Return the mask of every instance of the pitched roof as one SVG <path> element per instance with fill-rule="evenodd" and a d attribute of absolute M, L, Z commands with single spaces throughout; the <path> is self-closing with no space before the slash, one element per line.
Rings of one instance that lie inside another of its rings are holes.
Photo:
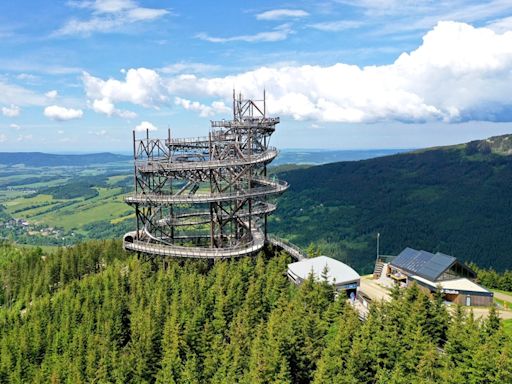
<path fill-rule="evenodd" d="M 492 292 L 477 284 L 466 278 L 460 278 L 452 280 L 437 282 L 433 282 L 419 276 L 414 276 L 410 276 L 415 280 L 419 281 L 435 289 L 439 286 L 444 290 L 451 290 L 469 292 L 475 292 L 487 294 L 492 296 Z"/>
<path fill-rule="evenodd" d="M 453 265 L 456 261 L 455 257 L 439 253 L 433 254 L 429 252 L 421 250 L 420 251 L 410 248 L 405 248 L 390 264 L 405 271 L 425 278 L 431 281 L 436 281 L 442 274 L 445 271 Z"/>

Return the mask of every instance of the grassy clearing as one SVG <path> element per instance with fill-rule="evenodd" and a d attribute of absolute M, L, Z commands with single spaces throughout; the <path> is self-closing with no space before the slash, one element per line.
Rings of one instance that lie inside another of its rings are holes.
<path fill-rule="evenodd" d="M 63 179 L 57 179 L 48 181 L 38 182 L 23 185 L 24 188 L 31 188 L 36 189 L 40 188 L 51 187 L 65 184 L 70 179 L 66 178 L 61 178 Z"/>
<path fill-rule="evenodd" d="M 512 303 L 507 301 L 505 301 L 501 299 L 494 297 L 494 302 L 500 305 L 503 309 L 510 310 L 512 309 Z"/>
<path fill-rule="evenodd" d="M 133 213 L 131 213 L 125 216 L 116 218 L 111 220 L 111 224 L 118 224 L 126 220 L 135 218 L 135 214 Z"/>
<path fill-rule="evenodd" d="M 101 220 L 109 220 L 119 222 L 133 216 L 129 216 L 132 212 L 124 202 L 121 188 L 104 188 L 98 187 L 98 196 L 85 200 L 81 198 L 77 199 L 63 200 L 54 199 L 51 195 L 38 195 L 30 198 L 22 197 L 7 200 L 5 203 L 8 213 L 15 217 L 29 220 L 29 222 L 35 222 L 49 226 L 62 228 L 67 231 L 72 230 L 79 231 L 82 226 Z M 60 208 L 58 204 L 65 204 L 70 204 Z M 116 179 L 120 177 L 114 176 Z"/>
<path fill-rule="evenodd" d="M 50 213 L 43 218 L 44 222 L 54 226 L 62 227 L 67 230 L 78 230 L 83 226 L 99 220 L 111 220 L 126 215 L 128 206 L 121 199 L 111 198 L 96 201 L 94 204 L 83 205 L 78 208 L 74 205 L 69 206 L 55 212 Z"/>
<path fill-rule="evenodd" d="M 3 204 L 6 206 L 8 214 L 13 214 L 14 211 L 27 210 L 31 209 L 30 207 L 37 207 L 43 204 L 48 203 L 53 201 L 53 197 L 50 195 L 45 195 L 42 194 L 31 197 L 24 197 L 8 201 Z"/>
<path fill-rule="evenodd" d="M 500 297 L 496 297 L 496 294 L 494 297 L 494 302 L 498 304 L 503 308 L 507 310 L 512 310 L 512 293 L 506 291 L 498 290 L 493 290 L 494 293 L 497 293 L 501 294 Z"/>
<path fill-rule="evenodd" d="M 0 203 L 6 205 L 6 202 L 10 202 L 24 197 L 24 196 L 32 194 L 32 192 L 23 191 L 17 190 L 4 190 L 0 191 Z"/>
<path fill-rule="evenodd" d="M 512 292 L 500 290 L 498 289 L 494 289 L 491 291 L 495 292 L 502 293 L 502 294 L 510 296 L 510 297 L 512 303 Z"/>
<path fill-rule="evenodd" d="M 47 253 L 56 251 L 60 248 L 62 248 L 61 246 L 43 245 L 34 245 L 22 244 L 16 243 L 16 247 L 17 246 L 24 248 L 40 248 L 45 252 Z"/>
<path fill-rule="evenodd" d="M 108 177 L 107 182 L 108 185 L 112 185 L 120 181 L 124 180 L 131 176 L 123 175 L 115 175 L 117 176 L 112 176 Z"/>

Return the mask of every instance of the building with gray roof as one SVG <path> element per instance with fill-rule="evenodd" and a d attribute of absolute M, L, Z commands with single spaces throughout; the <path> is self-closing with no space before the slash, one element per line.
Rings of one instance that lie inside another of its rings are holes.
<path fill-rule="evenodd" d="M 409 285 L 414 282 L 423 289 L 433 292 L 440 289 L 446 300 L 463 305 L 482 305 L 487 306 L 492 304 L 493 298 L 493 293 L 476 283 L 476 273 L 452 256 L 438 252 L 434 254 L 426 251 L 409 248 L 405 248 L 400 254 L 391 260 L 387 266 L 386 270 L 382 272 L 398 283 Z"/>
<path fill-rule="evenodd" d="M 334 285 L 337 290 L 342 290 L 347 291 L 347 297 L 352 293 L 355 294 L 360 282 L 360 275 L 353 269 L 349 266 L 337 260 L 324 256 L 313 257 L 289 264 L 288 265 L 288 277 L 296 284 L 300 284 L 310 276 L 319 282 L 323 278 L 327 278 L 328 282 Z"/>

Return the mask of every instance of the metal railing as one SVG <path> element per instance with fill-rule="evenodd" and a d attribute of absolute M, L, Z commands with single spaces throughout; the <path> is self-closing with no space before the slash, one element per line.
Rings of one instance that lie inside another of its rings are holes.
<path fill-rule="evenodd" d="M 170 161 L 165 158 L 159 158 L 149 161 L 146 160 L 137 162 L 137 168 L 142 172 L 180 171 L 187 170 L 207 169 L 216 168 L 221 168 L 231 166 L 237 166 L 261 163 L 273 160 L 277 156 L 278 152 L 276 148 L 269 148 L 268 150 L 260 154 L 254 155 L 250 155 L 245 158 L 218 160 L 208 160 L 192 162 L 182 161 Z"/>
<path fill-rule="evenodd" d="M 136 194 L 125 197 L 125 202 L 129 204 L 150 204 L 148 205 L 159 204 L 188 203 L 204 203 L 211 202 L 228 201 L 236 199 L 242 199 L 255 197 L 283 193 L 288 187 L 288 183 L 284 181 L 265 179 L 253 179 L 253 181 L 264 185 L 266 186 L 251 188 L 250 190 L 219 193 L 199 193 L 192 195 L 174 195 L 152 194 Z"/>
<path fill-rule="evenodd" d="M 260 250 L 264 247 L 264 235 L 259 229 L 251 231 L 252 237 L 252 241 L 236 247 L 216 248 L 192 247 L 170 245 L 144 241 L 136 239 L 136 232 L 131 232 L 126 234 L 123 243 L 124 248 L 128 250 L 149 254 L 164 256 L 201 259 L 223 259 L 235 257 L 240 257 L 250 255 Z M 127 241 L 127 236 L 132 236 L 132 241 Z"/>
<path fill-rule="evenodd" d="M 274 235 L 270 234 L 270 235 L 266 236 L 271 244 L 284 250 L 290 254 L 293 257 L 299 261 L 308 258 L 308 256 L 301 248 L 296 245 L 285 239 L 280 238 Z"/>
<path fill-rule="evenodd" d="M 189 226 L 210 223 L 210 211 L 196 211 L 191 213 L 179 214 L 174 217 L 162 219 L 157 221 L 157 225 L 164 226 L 170 225 L 177 226 Z M 237 212 L 237 217 L 242 218 L 266 214 L 273 212 L 277 208 L 275 204 L 264 202 L 259 202 L 251 211 L 245 210 Z M 221 216 L 225 219 L 228 219 L 228 214 Z M 189 220 L 192 218 L 196 218 L 196 220 Z M 202 217 L 204 219 L 198 219 Z"/>

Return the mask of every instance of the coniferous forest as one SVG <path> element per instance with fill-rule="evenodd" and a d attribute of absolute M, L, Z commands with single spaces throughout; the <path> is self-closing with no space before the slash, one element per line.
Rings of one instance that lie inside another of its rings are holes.
<path fill-rule="evenodd" d="M 38 249 L 21 249 L 6 245 L 0 247 L 0 382 L 67 383 L 434 383 L 512 383 L 512 344 L 495 313 L 480 321 L 458 307 L 450 317 L 440 297 L 430 298 L 416 288 L 392 291 L 393 301 L 373 305 L 367 320 L 362 322 L 343 296 L 336 298 L 329 283 L 310 280 L 298 288 L 286 279 L 286 266 L 291 260 L 288 255 L 268 250 L 257 257 L 211 263 L 196 261 L 153 262 L 140 260 L 123 252 L 118 241 L 99 241 L 61 249 L 49 255 Z"/>

